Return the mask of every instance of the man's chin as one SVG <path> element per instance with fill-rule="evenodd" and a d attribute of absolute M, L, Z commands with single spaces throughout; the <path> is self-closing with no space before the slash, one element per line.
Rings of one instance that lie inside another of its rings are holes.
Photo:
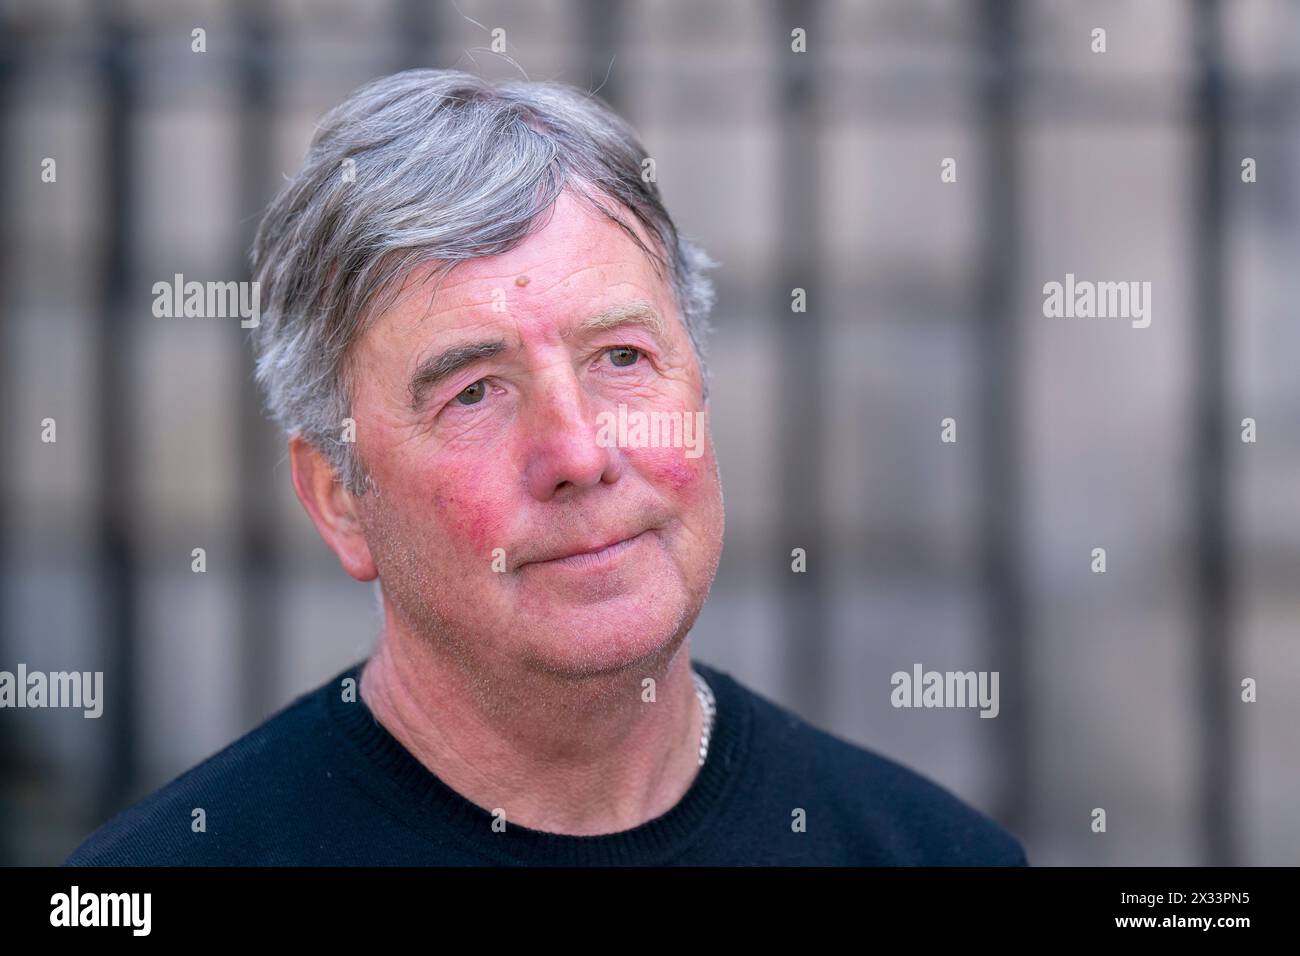
<path fill-rule="evenodd" d="M 680 603 L 673 602 L 673 607 L 661 605 L 648 611 L 644 607 L 612 608 L 608 606 L 589 608 L 569 608 L 516 633 L 514 639 L 532 668 L 570 676 L 591 676 L 636 668 L 670 657 L 689 631 L 690 624 Z"/>

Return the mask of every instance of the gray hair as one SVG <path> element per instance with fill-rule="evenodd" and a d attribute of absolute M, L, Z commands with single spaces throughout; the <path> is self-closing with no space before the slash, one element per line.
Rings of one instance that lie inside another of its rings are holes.
<path fill-rule="evenodd" d="M 288 433 L 301 435 L 322 452 L 347 488 L 360 496 L 370 487 L 364 467 L 341 435 L 353 395 L 347 358 L 370 317 L 383 312 L 412 268 L 431 262 L 439 282 L 461 261 L 506 253 L 540 227 L 542 217 L 564 189 L 618 224 L 648 256 L 659 276 L 669 282 L 709 391 L 704 345 L 715 289 L 704 271 L 719 264 L 677 232 L 655 184 L 641 176 L 646 153 L 632 128 L 594 95 L 564 84 L 526 81 L 491 82 L 461 71 L 420 69 L 399 73 L 365 84 L 322 118 L 300 171 L 273 200 L 259 227 L 252 252 L 252 269 L 263 296 L 261 322 L 253 331 L 257 382 L 264 389 L 270 414 Z M 653 238 L 649 249 L 612 206 L 631 212 Z"/>

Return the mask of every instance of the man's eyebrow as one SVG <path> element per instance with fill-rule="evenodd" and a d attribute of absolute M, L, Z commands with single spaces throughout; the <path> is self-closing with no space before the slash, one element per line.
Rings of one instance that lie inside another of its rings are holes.
<path fill-rule="evenodd" d="M 457 345 L 432 355 L 421 361 L 413 374 L 408 387 L 411 397 L 411 409 L 419 408 L 429 390 L 473 363 L 496 355 L 507 349 L 504 340 L 496 340 Z"/>
<path fill-rule="evenodd" d="M 634 302 L 608 308 L 585 320 L 572 330 L 571 335 L 581 335 L 596 331 L 627 327 L 640 327 L 646 329 L 665 349 L 671 345 L 671 338 L 666 322 L 656 309 L 647 302 Z"/>

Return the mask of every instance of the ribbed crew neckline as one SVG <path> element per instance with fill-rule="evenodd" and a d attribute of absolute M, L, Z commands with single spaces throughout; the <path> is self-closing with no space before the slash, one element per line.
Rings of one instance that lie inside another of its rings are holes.
<path fill-rule="evenodd" d="M 369 766 L 360 766 L 361 784 L 416 829 L 444 841 L 449 833 L 490 862 L 559 866 L 645 864 L 665 863 L 696 840 L 716 819 L 734 789 L 748 753 L 753 715 L 751 699 L 729 675 L 694 660 L 691 665 L 708 683 L 716 699 L 716 713 L 707 757 L 683 797 L 665 813 L 633 828 L 608 834 L 581 836 L 552 833 L 524 827 L 508 820 L 504 832 L 492 831 L 493 815 L 454 790 L 426 767 L 378 722 L 360 695 L 360 674 L 364 660 L 339 673 L 321 697 L 327 718 L 359 752 Z M 344 701 L 340 687 L 345 678 L 355 679 L 356 701 Z M 376 789 L 376 778 L 386 786 Z"/>

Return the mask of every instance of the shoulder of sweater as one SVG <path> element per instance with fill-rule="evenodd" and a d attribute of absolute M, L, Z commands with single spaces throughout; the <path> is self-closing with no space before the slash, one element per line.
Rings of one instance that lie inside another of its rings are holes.
<path fill-rule="evenodd" d="M 319 707 L 320 695 L 333 687 L 333 679 L 302 694 L 236 740 L 113 816 L 87 837 L 65 860 L 64 866 L 178 866 L 210 863 L 210 857 L 225 857 L 234 848 L 222 839 L 197 839 L 192 827 L 195 810 L 257 813 L 268 813 L 267 794 L 273 789 L 278 805 L 291 797 L 295 780 L 307 787 L 312 770 L 320 765 L 312 742 L 324 733 Z"/>
<path fill-rule="evenodd" d="M 753 719 L 749 748 L 765 787 L 780 786 L 782 780 L 797 788 L 806 782 L 820 804 L 829 808 L 850 826 L 854 820 L 873 827 L 896 844 L 901 855 L 931 865 L 1029 865 L 1022 843 L 1000 824 L 929 777 L 889 757 L 813 725 L 784 706 L 742 684 L 726 672 L 706 665 L 702 668 L 710 682 L 729 682 L 731 695 L 750 700 Z"/>

